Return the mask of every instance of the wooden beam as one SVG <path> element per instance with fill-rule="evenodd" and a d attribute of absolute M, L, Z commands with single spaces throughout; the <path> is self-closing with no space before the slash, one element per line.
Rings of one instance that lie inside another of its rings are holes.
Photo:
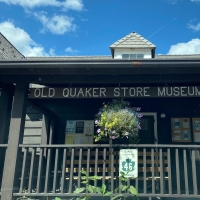
<path fill-rule="evenodd" d="M 6 135 L 6 131 L 8 134 L 8 123 L 10 120 L 10 116 L 12 104 L 13 88 L 14 90 L 13 85 L 7 85 L 3 84 L 0 96 L 0 120 L 0 144 L 8 143 L 7 142 L 8 135 L 7 137 Z"/>
<path fill-rule="evenodd" d="M 51 120 L 49 116 L 43 115 L 42 127 L 41 142 L 42 145 L 47 145 L 48 143 L 50 132 L 50 124 Z M 47 150 L 45 147 L 43 154 L 46 159 L 47 154 Z"/>
<path fill-rule="evenodd" d="M 3 84 L 1 85 L 0 104 L 0 140 L 0 144 L 7 144 L 8 135 L 10 122 L 10 118 L 12 106 L 13 89 L 13 85 L 7 85 Z M 5 156 L 5 152 L 6 148 L 1 148 L 0 151 L 0 188 L 1 186 L 3 172 L 3 168 Z"/>
<path fill-rule="evenodd" d="M 26 83 L 21 82 L 16 84 L 14 96 L 13 106 L 10 125 L 9 135 L 8 146 L 6 152 L 3 175 L 1 191 L 1 198 L 6 200 L 7 199 L 11 200 L 13 196 L 14 188 L 18 186 L 17 185 L 19 173 L 18 174 L 20 156 L 19 145 L 21 143 L 22 143 L 24 128 L 26 111 L 28 91 L 28 84 Z"/>
<path fill-rule="evenodd" d="M 23 76 L 0 76 L 0 81 L 4 82 L 5 83 L 11 83 L 16 82 L 21 80 L 30 81 L 31 83 L 48 85 L 57 84 L 111 84 L 120 84 L 118 83 L 125 84 L 149 84 L 178 83 L 191 83 L 195 84 L 199 82 L 199 78 L 200 74 L 199 73 L 189 74 L 172 74 L 168 73 L 164 74 L 160 73 L 162 74 L 136 74 L 118 75 L 114 74 L 106 75 L 69 75 L 71 76 L 65 75 L 67 76 L 59 75 L 43 75 L 33 76 L 29 75 Z"/>

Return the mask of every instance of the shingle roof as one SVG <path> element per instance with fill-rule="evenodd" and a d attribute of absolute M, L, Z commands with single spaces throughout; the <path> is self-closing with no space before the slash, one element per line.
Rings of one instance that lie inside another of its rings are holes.
<path fill-rule="evenodd" d="M 134 32 L 132 32 L 116 42 L 110 46 L 111 49 L 120 48 L 148 48 L 152 49 L 157 47 L 156 46 L 140 35 Z"/>
<path fill-rule="evenodd" d="M 113 60 L 112 56 L 110 55 L 104 56 L 98 55 L 100 56 L 64 56 L 46 57 L 26 57 L 26 60 L 31 61 L 92 61 L 99 60 L 97 61 Z M 200 54 L 196 54 L 178 55 L 169 55 L 165 54 L 167 55 L 155 55 L 155 58 L 153 59 L 165 60 L 176 60 L 181 59 L 185 60 L 200 59 Z M 153 58 L 145 58 L 144 60 L 152 59 Z M 140 59 L 138 60 L 142 60 L 144 59 Z"/>
<path fill-rule="evenodd" d="M 0 32 L 0 60 L 5 60 L 9 59 L 10 60 L 21 59 L 26 58 L 9 42 Z"/>

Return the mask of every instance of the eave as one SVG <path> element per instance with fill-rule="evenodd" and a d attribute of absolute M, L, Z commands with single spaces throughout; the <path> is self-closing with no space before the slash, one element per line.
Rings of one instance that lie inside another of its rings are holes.
<path fill-rule="evenodd" d="M 149 82 L 153 83 L 164 82 L 185 82 L 183 81 L 193 82 L 199 80 L 200 74 L 200 59 L 152 59 L 130 60 L 112 60 L 114 59 L 106 60 L 78 60 L 74 61 L 64 60 L 50 60 L 46 59 L 44 60 L 31 60 L 9 61 L 0 61 L 0 82 L 8 82 L 25 81 L 35 83 L 53 83 L 57 84 L 74 83 L 117 83 L 121 82 L 128 83 L 142 83 Z"/>

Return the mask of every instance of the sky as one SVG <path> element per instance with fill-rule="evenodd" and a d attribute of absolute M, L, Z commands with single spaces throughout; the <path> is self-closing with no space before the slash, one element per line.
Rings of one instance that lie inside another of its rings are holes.
<path fill-rule="evenodd" d="M 106 0 L 0 0 L 0 31 L 24 56 L 72 56 L 111 55 L 109 47 L 112 44 L 132 32 L 136 32 L 156 45 L 156 54 L 200 54 L 200 0 Z"/>

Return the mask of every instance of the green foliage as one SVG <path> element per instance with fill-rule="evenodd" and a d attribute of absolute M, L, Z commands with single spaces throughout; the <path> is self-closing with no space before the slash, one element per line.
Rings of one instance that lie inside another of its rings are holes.
<path fill-rule="evenodd" d="M 121 100 L 113 100 L 112 102 L 103 105 L 98 114 L 96 114 L 96 118 L 95 123 L 98 128 L 96 137 L 94 135 L 95 141 L 96 142 L 101 141 L 105 141 L 105 140 L 110 138 L 114 139 L 119 138 L 128 138 L 130 144 L 131 143 L 139 143 L 139 137 L 138 132 L 141 127 L 140 126 L 140 119 L 142 116 L 141 112 L 139 115 L 140 108 L 136 108 L 130 107 L 130 103 L 125 101 Z"/>
<path fill-rule="evenodd" d="M 119 179 L 121 180 L 121 185 L 119 185 L 119 187 L 115 189 L 115 192 L 118 192 L 121 188 L 121 193 L 120 195 L 124 197 L 125 200 L 128 196 L 129 196 L 131 195 L 127 192 L 129 191 L 133 196 L 134 194 L 134 197 L 138 199 L 138 193 L 135 187 L 131 185 L 132 186 L 127 186 L 127 182 L 131 179 L 134 179 L 134 177 L 127 177 L 127 176 L 129 173 L 129 171 L 125 172 L 127 173 L 121 172 L 120 171 L 120 175 Z M 114 200 L 112 197 L 111 200 Z"/>
<path fill-rule="evenodd" d="M 89 176 L 86 171 L 81 171 L 82 175 L 85 175 L 80 178 L 84 181 L 80 182 L 84 185 L 84 187 L 78 188 L 77 187 L 73 193 L 74 194 L 80 194 L 85 191 L 86 191 L 90 192 L 88 194 L 84 194 L 81 196 L 76 198 L 76 200 L 89 200 L 91 196 L 91 194 L 100 194 L 102 197 L 102 199 L 107 196 L 111 196 L 111 200 L 114 200 L 122 197 L 125 199 L 131 194 L 135 196 L 133 197 L 137 197 L 138 195 L 138 193 L 134 186 L 127 186 L 127 182 L 133 178 L 128 178 L 127 176 L 129 172 L 129 171 L 125 173 L 124 172 L 120 172 L 120 176 L 119 178 L 121 181 L 121 185 L 119 185 L 119 187 L 114 190 L 114 194 L 112 191 L 107 191 L 107 188 L 105 184 L 101 184 L 103 185 L 100 187 L 94 186 L 90 184 L 90 180 L 91 181 L 99 180 L 101 178 L 97 176 Z M 119 195 L 119 190 L 121 190 L 121 192 Z M 128 193 L 129 191 L 130 193 L 130 194 Z"/>
<path fill-rule="evenodd" d="M 100 179 L 100 177 L 98 176 L 89 176 L 86 171 L 83 171 L 82 169 L 81 173 L 83 176 L 81 177 L 83 186 L 84 187 L 76 188 L 73 192 L 74 195 L 81 194 L 81 193 L 83 194 L 76 198 L 76 200 L 88 200 L 90 199 L 92 195 L 90 194 L 99 194 L 102 196 L 102 200 L 105 197 L 111 196 L 111 200 L 116 200 L 119 198 L 121 199 L 123 196 L 124 200 L 131 194 L 135 196 L 133 197 L 138 197 L 138 193 L 134 186 L 127 186 L 127 183 L 130 178 L 128 178 L 126 177 L 129 172 L 125 173 L 124 172 L 120 172 L 120 176 L 119 178 L 121 181 L 121 185 L 112 192 L 113 191 L 108 191 L 106 185 L 104 184 L 103 183 L 101 187 L 94 186 L 90 184 L 91 181 L 95 181 Z M 31 198 L 26 197 L 24 192 L 24 195 L 21 197 L 16 200 L 31 200 Z M 55 200 L 61 200 L 61 198 L 57 197 L 56 196 Z M 86 191 L 90 192 L 88 193 L 82 193 Z M 119 195 L 119 190 L 121 190 L 121 192 Z M 129 190 L 130 194 L 127 193 Z"/>
<path fill-rule="evenodd" d="M 73 193 L 74 194 L 78 194 L 82 193 L 82 192 L 87 190 L 88 191 L 92 194 L 96 192 L 96 187 L 91 185 L 90 186 L 90 181 L 100 180 L 99 179 L 101 178 L 97 176 L 89 176 L 86 171 L 82 170 L 81 172 L 82 173 L 80 174 L 85 175 L 80 178 L 84 181 L 80 182 L 84 185 L 84 187 L 78 188 L 77 187 Z M 82 195 L 84 196 L 78 197 L 77 196 L 76 200 L 86 200 L 90 199 L 91 196 L 86 194 Z"/>

